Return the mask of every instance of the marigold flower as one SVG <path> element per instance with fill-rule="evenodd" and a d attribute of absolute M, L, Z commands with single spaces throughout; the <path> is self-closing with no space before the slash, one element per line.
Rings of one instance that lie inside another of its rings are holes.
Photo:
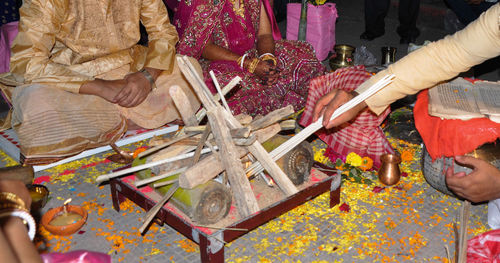
<path fill-rule="evenodd" d="M 409 162 L 413 160 L 413 153 L 410 151 L 406 150 L 402 152 L 401 157 L 402 161 Z"/>
<path fill-rule="evenodd" d="M 346 163 L 350 164 L 351 166 L 358 167 L 362 164 L 362 157 L 357 154 L 353 152 L 352 152 L 348 154 L 346 158 Z"/>
<path fill-rule="evenodd" d="M 360 166 L 360 169 L 364 171 L 370 170 L 373 166 L 373 160 L 369 157 L 363 157 L 362 160 L 362 162 Z"/>

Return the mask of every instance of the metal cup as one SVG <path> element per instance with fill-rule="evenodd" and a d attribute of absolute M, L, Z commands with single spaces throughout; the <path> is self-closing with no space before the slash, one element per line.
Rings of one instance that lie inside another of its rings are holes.
<path fill-rule="evenodd" d="M 381 64 L 383 65 L 387 65 L 395 62 L 395 57 L 397 50 L 397 48 L 395 47 L 382 47 L 381 49 L 382 55 L 382 59 Z"/>
<path fill-rule="evenodd" d="M 397 155 L 393 154 L 385 154 L 380 157 L 380 159 L 382 163 L 378 173 L 379 180 L 384 184 L 389 186 L 398 183 L 400 179 L 400 172 L 399 163 L 401 162 L 401 158 Z"/>

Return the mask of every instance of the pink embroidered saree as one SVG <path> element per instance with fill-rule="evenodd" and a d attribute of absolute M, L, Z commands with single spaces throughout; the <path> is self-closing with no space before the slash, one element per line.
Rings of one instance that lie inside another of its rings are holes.
<path fill-rule="evenodd" d="M 257 0 L 243 0 L 244 10 L 243 15 L 238 15 L 233 9 L 233 5 L 230 0 L 181 0 L 175 10 L 175 15 L 173 21 L 178 30 L 180 38 L 177 49 L 178 53 L 194 57 L 200 60 L 207 85 L 215 92 L 215 88 L 208 72 L 212 69 L 222 86 L 226 84 L 236 76 L 240 76 L 242 80 L 239 87 L 234 88 L 228 97 L 228 103 L 234 114 L 246 113 L 252 115 L 265 114 L 273 110 L 289 105 L 293 105 L 296 111 L 303 107 L 307 96 L 308 84 L 310 80 L 324 73 L 325 67 L 317 60 L 311 45 L 305 42 L 282 40 L 275 41 L 275 55 L 278 61 L 277 67 L 280 72 L 280 76 L 276 84 L 270 87 L 264 86 L 256 76 L 241 68 L 235 61 L 209 61 L 202 58 L 203 49 L 208 41 L 227 49 L 241 56 L 248 53 L 248 58 L 259 57 L 256 49 L 257 39 L 257 31 L 259 27 L 260 7 L 261 2 Z M 268 12 L 268 16 L 272 17 L 272 13 Z"/>

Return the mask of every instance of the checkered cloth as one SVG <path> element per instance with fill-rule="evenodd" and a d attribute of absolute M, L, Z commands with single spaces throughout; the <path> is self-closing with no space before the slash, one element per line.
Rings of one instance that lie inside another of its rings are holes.
<path fill-rule="evenodd" d="M 380 127 L 380 125 L 390 112 L 390 109 L 386 109 L 379 117 L 367 109 L 359 114 L 354 120 L 339 127 L 333 129 L 327 130 L 323 128 L 315 134 L 326 143 L 337 153 L 344 156 L 351 152 L 355 152 L 361 156 L 367 156 L 373 159 L 375 168 L 380 166 L 380 156 L 385 153 L 395 153 Z M 303 115 L 299 122 L 301 125 L 306 126 L 312 123 L 313 110 L 316 103 L 321 97 L 329 92 L 334 88 L 350 91 L 354 90 L 362 83 L 372 76 L 362 65 L 339 69 L 332 73 L 318 77 L 312 80 L 309 85 L 308 97 Z"/>

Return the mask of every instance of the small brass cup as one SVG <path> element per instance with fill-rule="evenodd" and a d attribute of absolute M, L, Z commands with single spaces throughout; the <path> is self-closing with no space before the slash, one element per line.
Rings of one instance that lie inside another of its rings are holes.
<path fill-rule="evenodd" d="M 335 50 L 335 54 L 329 61 L 330 66 L 333 71 L 340 68 L 345 67 L 353 66 L 354 65 L 354 61 L 353 54 L 355 51 L 355 47 L 348 45 L 342 44 L 338 44 L 340 45 L 335 45 L 334 50 Z"/>
<path fill-rule="evenodd" d="M 401 162 L 401 158 L 397 155 L 393 154 L 385 154 L 380 157 L 382 163 L 378 173 L 379 180 L 384 184 L 389 186 L 398 183 L 400 179 L 400 174 L 399 163 Z"/>

